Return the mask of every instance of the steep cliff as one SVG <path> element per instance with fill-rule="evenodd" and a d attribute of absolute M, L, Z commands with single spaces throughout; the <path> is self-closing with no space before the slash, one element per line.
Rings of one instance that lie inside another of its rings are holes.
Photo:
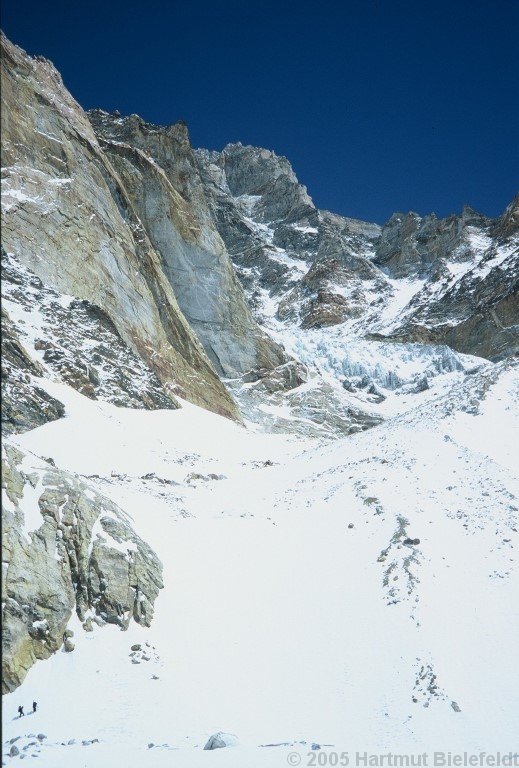
<path fill-rule="evenodd" d="M 52 288 L 98 306 L 110 317 L 122 338 L 160 378 L 169 395 L 176 394 L 219 413 L 238 418 L 237 408 L 209 362 L 199 342 L 182 313 L 162 267 L 161 259 L 153 247 L 118 174 L 100 147 L 86 116 L 64 87 L 60 76 L 50 63 L 40 58 L 32 59 L 2 36 L 2 199 L 4 248 L 32 270 Z"/>
<path fill-rule="evenodd" d="M 165 275 L 171 284 L 183 314 L 197 334 L 214 366 L 221 375 L 232 377 L 258 367 L 273 367 L 285 361 L 282 350 L 260 330 L 253 318 L 232 264 L 210 214 L 185 125 L 180 123 L 167 127 L 150 125 L 135 115 L 123 118 L 96 110 L 88 114 L 105 153 L 117 171 L 156 251 L 160 254 Z"/>

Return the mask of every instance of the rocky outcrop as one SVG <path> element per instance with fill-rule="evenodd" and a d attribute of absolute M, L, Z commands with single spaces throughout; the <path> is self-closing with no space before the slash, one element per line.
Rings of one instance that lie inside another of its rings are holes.
<path fill-rule="evenodd" d="M 221 382 L 180 309 L 171 286 L 164 273 L 161 258 L 152 245 L 119 176 L 102 149 L 86 116 L 64 87 L 61 78 L 50 62 L 40 58 L 32 59 L 2 36 L 2 178 L 3 246 L 50 287 L 96 305 L 111 319 L 121 337 L 155 373 L 171 396 L 178 395 L 224 415 L 238 418 L 237 408 Z"/>
<path fill-rule="evenodd" d="M 258 387 L 264 388 L 267 392 L 275 392 L 281 390 L 290 390 L 295 388 L 304 383 L 308 380 L 308 371 L 305 365 L 292 360 L 273 370 L 263 369 L 252 371 L 242 377 L 242 382 L 249 383 L 259 382 Z"/>
<path fill-rule="evenodd" d="M 150 547 L 135 534 L 123 512 L 114 504 L 76 477 L 32 457 L 28 458 L 13 446 L 5 445 L 2 463 L 2 485 L 5 501 L 3 508 L 3 565 L 2 596 L 3 692 L 12 691 L 22 682 L 27 671 L 37 659 L 47 658 L 72 636 L 66 627 L 74 610 L 82 622 L 112 623 L 126 629 L 131 619 L 148 627 L 153 617 L 153 604 L 162 585 L 162 565 Z"/>
<path fill-rule="evenodd" d="M 165 128 L 149 124 L 135 115 L 126 118 L 96 110 L 89 113 L 89 117 L 103 148 L 123 183 L 154 247 L 161 257 L 164 272 L 173 289 L 184 315 L 202 343 L 207 354 L 218 372 L 225 376 L 236 376 L 252 368 L 274 367 L 284 361 L 283 351 L 258 327 L 253 318 L 240 283 L 209 210 L 185 124 L 179 123 Z"/>

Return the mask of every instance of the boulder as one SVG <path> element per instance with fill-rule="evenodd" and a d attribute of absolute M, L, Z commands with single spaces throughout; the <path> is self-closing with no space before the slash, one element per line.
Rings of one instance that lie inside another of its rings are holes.
<path fill-rule="evenodd" d="M 204 747 L 204 750 L 211 750 L 228 747 L 235 746 L 239 745 L 238 739 L 235 735 L 227 733 L 221 731 L 214 734 L 209 738 Z"/>

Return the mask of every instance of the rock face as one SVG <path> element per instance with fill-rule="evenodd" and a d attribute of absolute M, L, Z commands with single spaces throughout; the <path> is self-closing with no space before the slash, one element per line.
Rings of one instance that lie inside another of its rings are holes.
<path fill-rule="evenodd" d="M 519 193 L 518 193 L 502 215 L 493 223 L 492 230 L 492 235 L 500 242 L 506 241 L 519 231 Z"/>
<path fill-rule="evenodd" d="M 59 74 L 49 62 L 40 58 L 32 59 L 2 36 L 2 180 L 3 242 L 5 250 L 16 257 L 51 288 L 96 305 L 111 319 L 121 337 L 156 374 L 170 395 L 176 394 L 219 413 L 237 418 L 238 412 L 180 309 L 171 286 L 164 273 L 160 256 L 153 247 L 118 174 L 101 148 L 86 116 L 64 87 Z"/>
<path fill-rule="evenodd" d="M 409 341 L 448 345 L 454 349 L 496 361 L 519 353 L 519 264 L 518 251 L 513 247 L 500 252 L 497 246 L 491 246 L 476 268 L 470 270 L 452 285 L 446 284 L 444 292 L 436 300 L 429 302 L 429 297 L 433 290 L 433 284 L 419 294 L 409 306 L 409 314 L 385 337 L 398 341 Z"/>
<path fill-rule="evenodd" d="M 233 377 L 253 368 L 275 366 L 284 361 L 283 351 L 261 331 L 253 319 L 243 291 L 209 210 L 185 124 L 180 123 L 167 127 L 151 125 L 134 115 L 125 119 L 96 110 L 88 114 L 105 153 L 116 170 L 155 249 L 160 254 L 165 275 L 173 288 L 183 314 L 197 334 L 214 366 L 221 375 Z"/>
<path fill-rule="evenodd" d="M 73 475 L 41 462 L 35 467 L 34 456 L 28 463 L 22 452 L 6 444 L 2 464 L 2 484 L 6 500 L 3 510 L 3 556 L 4 570 L 2 600 L 4 604 L 2 628 L 3 658 L 3 692 L 12 691 L 22 682 L 27 671 L 37 659 L 47 659 L 72 634 L 65 629 L 74 609 L 82 622 L 91 614 L 125 629 L 132 618 L 138 623 L 148 626 L 153 616 L 153 604 L 162 585 L 162 565 L 150 547 L 135 534 L 122 511 L 114 504 Z"/>

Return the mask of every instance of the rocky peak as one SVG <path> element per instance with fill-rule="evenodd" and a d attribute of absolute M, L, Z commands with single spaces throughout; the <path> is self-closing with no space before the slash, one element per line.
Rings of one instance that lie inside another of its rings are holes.
<path fill-rule="evenodd" d="M 277 155 L 272 151 L 258 147 L 246 146 L 240 143 L 230 143 L 224 147 L 220 155 L 222 164 L 225 166 L 227 179 L 231 193 L 235 196 L 246 194 L 261 194 L 262 189 L 271 185 L 274 180 L 281 176 L 285 176 L 292 184 L 298 184 L 297 178 L 287 157 Z"/>
<path fill-rule="evenodd" d="M 282 220 L 295 221 L 306 216 L 315 217 L 316 209 L 304 186 L 300 184 L 287 158 L 265 149 L 239 144 L 228 144 L 218 156 L 211 156 L 210 162 L 222 168 L 225 173 L 225 182 L 230 193 L 235 198 L 243 197 L 254 198 L 250 202 L 254 208 L 255 216 L 259 221 L 272 222 Z M 202 162 L 208 158 L 200 153 L 199 158 Z"/>

